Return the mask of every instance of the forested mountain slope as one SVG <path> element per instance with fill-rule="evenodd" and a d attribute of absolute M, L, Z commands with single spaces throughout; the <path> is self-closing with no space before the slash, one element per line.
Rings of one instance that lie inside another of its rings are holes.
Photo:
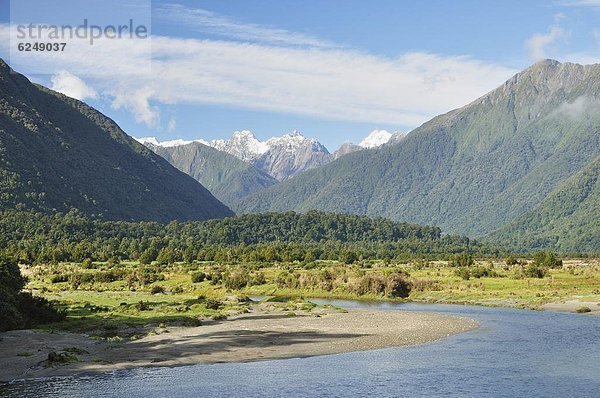
<path fill-rule="evenodd" d="M 194 179 L 177 170 L 166 161 L 124 133 L 113 121 L 94 109 L 81 102 L 32 83 L 22 75 L 12 72 L 6 63 L 0 60 L 0 209 L 19 209 L 52 212 L 76 208 L 87 214 L 108 219 L 141 220 L 198 220 L 233 216 L 231 210 L 221 203 Z"/>
<path fill-rule="evenodd" d="M 241 160 L 234 156 L 210 147 L 198 142 L 193 142 L 185 145 L 165 147 L 149 144 L 145 144 L 151 149 L 181 171 L 191 176 L 198 181 L 223 203 L 230 205 L 237 200 L 257 191 L 275 184 L 277 180 L 248 163 Z"/>
<path fill-rule="evenodd" d="M 600 156 L 579 172 L 561 184 L 536 208 L 520 217 L 508 226 L 490 236 L 489 241 L 502 243 L 508 247 L 521 250 L 542 249 L 550 248 L 556 250 L 568 252 L 583 252 L 600 253 Z"/>
<path fill-rule="evenodd" d="M 436 117 L 413 131 L 397 144 L 351 153 L 323 167 L 308 171 L 294 178 L 243 199 L 233 207 L 239 212 L 281 211 L 288 210 L 304 211 L 314 209 L 388 217 L 393 219 L 439 226 L 445 231 L 476 236 L 485 235 L 509 223 L 538 205 L 562 182 L 576 173 L 600 154 L 600 65 L 586 66 L 547 60 L 538 63 L 511 78 L 500 87 L 464 107 Z"/>

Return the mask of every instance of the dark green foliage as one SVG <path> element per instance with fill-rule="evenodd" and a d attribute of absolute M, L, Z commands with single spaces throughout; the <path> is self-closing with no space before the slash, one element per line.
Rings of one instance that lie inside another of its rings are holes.
<path fill-rule="evenodd" d="M 518 261 L 514 256 L 511 255 L 507 257 L 505 261 L 506 265 L 511 266 L 515 265 L 519 262 Z"/>
<path fill-rule="evenodd" d="M 207 309 L 218 310 L 222 305 L 222 303 L 218 300 L 208 298 L 203 300 L 203 302 Z"/>
<path fill-rule="evenodd" d="M 171 147 L 149 146 L 153 151 L 164 158 L 175 167 L 196 179 L 216 197 L 228 206 L 232 205 L 238 200 L 248 195 L 277 183 L 276 179 L 261 171 L 252 165 L 241 160 L 230 154 L 220 151 L 197 142 L 186 145 Z"/>
<path fill-rule="evenodd" d="M 200 272 L 196 272 L 192 273 L 191 277 L 191 281 L 194 283 L 199 283 L 204 281 L 207 279 L 207 275 L 203 272 L 199 271 Z"/>
<path fill-rule="evenodd" d="M 470 271 L 471 276 L 475 278 L 490 277 L 496 277 L 499 275 L 498 274 L 493 268 L 489 267 L 477 266 L 478 267 L 473 267 Z"/>
<path fill-rule="evenodd" d="M 523 272 L 526 277 L 535 278 L 543 278 L 547 275 L 548 271 L 548 268 L 542 265 L 539 265 L 535 263 L 530 263 L 523 271 Z"/>
<path fill-rule="evenodd" d="M 164 287 L 157 285 L 153 285 L 151 289 L 151 294 L 161 294 L 165 293 Z"/>
<path fill-rule="evenodd" d="M 63 319 L 64 315 L 58 312 L 52 307 L 48 301 L 40 297 L 35 297 L 28 293 L 21 291 L 26 283 L 26 279 L 21 274 L 16 262 L 1 255 L 0 257 L 0 331 L 4 331 L 14 329 L 31 327 L 40 324 L 56 321 Z"/>
<path fill-rule="evenodd" d="M 234 262 L 311 262 L 317 260 L 341 260 L 352 263 L 360 259 L 383 259 L 442 258 L 451 253 L 496 254 L 500 251 L 461 236 L 443 235 L 438 228 L 401 223 L 379 218 L 372 219 L 365 216 L 323 213 L 314 211 L 303 214 L 292 213 L 267 213 L 200 222 L 172 222 L 167 225 L 149 222 L 115 222 L 90 219 L 75 211 L 51 216 L 28 212 L 6 211 L 0 213 L 0 247 L 5 247 L 11 255 L 28 257 L 32 263 L 45 263 L 74 262 L 79 258 L 81 245 L 86 246 L 86 256 L 95 261 L 109 261 L 117 266 L 119 259 L 137 260 L 146 265 L 155 260 L 162 265 L 183 261 L 186 257 L 201 261 Z M 131 276 L 133 283 L 148 283 L 141 274 Z M 142 267 L 139 272 L 145 272 L 152 268 Z M 83 282 L 74 279 L 75 286 Z"/>
<path fill-rule="evenodd" d="M 468 267 L 474 264 L 474 260 L 472 255 L 465 252 L 462 253 L 451 256 L 451 257 L 449 261 L 449 265 L 455 267 Z"/>
<path fill-rule="evenodd" d="M 558 259 L 554 253 L 550 252 L 538 252 L 534 254 L 533 260 L 535 265 L 550 268 L 561 268 L 563 264 L 562 265 L 562 260 Z"/>
<path fill-rule="evenodd" d="M 457 276 L 465 280 L 469 280 L 471 276 L 471 273 L 469 269 L 465 267 L 458 267 L 454 272 L 455 276 Z"/>
<path fill-rule="evenodd" d="M 498 232 L 491 235 L 487 240 L 491 242 L 499 242 L 514 249 L 522 251 L 540 249 L 547 249 L 565 252 L 577 252 L 600 253 L 600 187 L 600 156 L 582 170 L 559 186 L 538 206 Z"/>
<path fill-rule="evenodd" d="M 283 211 L 289 210 L 304 211 L 312 209 L 387 217 L 393 219 L 439 226 L 446 231 L 477 236 L 488 234 L 506 225 L 538 205 L 559 185 L 600 155 L 600 113 L 596 111 L 600 89 L 600 65 L 583 66 L 552 61 L 543 61 L 532 66 L 487 95 L 462 108 L 437 117 L 417 128 L 398 144 L 348 154 L 325 166 L 305 172 L 291 179 L 242 199 L 234 208 L 238 212 Z M 571 217 L 572 223 L 552 227 L 558 242 L 567 237 L 571 242 L 567 247 L 576 247 L 586 242 L 583 248 L 599 249 L 597 224 L 590 232 L 580 230 L 580 225 L 591 226 L 598 217 L 598 207 L 590 207 L 580 213 L 589 215 L 587 220 L 575 214 Z M 574 103 L 581 104 L 581 114 L 573 116 L 568 105 Z M 578 232 L 584 232 L 582 239 L 577 238 Z M 516 235 L 514 239 L 520 241 L 522 236 Z"/>
<path fill-rule="evenodd" d="M 232 216 L 232 212 L 192 178 L 177 170 L 166 161 L 124 133 L 115 122 L 83 103 L 29 82 L 25 77 L 14 72 L 0 59 L 0 209 L 34 210 L 50 213 L 77 208 L 86 214 L 109 219 L 142 220 L 199 220 Z M 76 259 L 81 262 L 86 254 L 83 246 Z"/>

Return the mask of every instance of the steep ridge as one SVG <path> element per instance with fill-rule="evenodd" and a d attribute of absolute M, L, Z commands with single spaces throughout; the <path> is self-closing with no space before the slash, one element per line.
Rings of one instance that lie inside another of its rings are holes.
<path fill-rule="evenodd" d="M 192 142 L 183 145 L 165 146 L 156 146 L 147 142 L 147 146 L 174 166 L 194 178 L 210 191 L 214 196 L 227 205 L 231 205 L 237 200 L 257 191 L 278 183 L 276 179 L 234 156 L 205 145 L 199 142 Z"/>
<path fill-rule="evenodd" d="M 76 208 L 89 215 L 112 219 L 169 221 L 174 219 L 185 220 L 199 220 L 232 216 L 231 210 L 217 200 L 202 185 L 183 173 L 124 133 L 117 124 L 96 110 L 81 102 L 32 83 L 25 77 L 12 71 L 4 61 L 0 61 L 0 208 L 55 212 L 63 212 Z"/>

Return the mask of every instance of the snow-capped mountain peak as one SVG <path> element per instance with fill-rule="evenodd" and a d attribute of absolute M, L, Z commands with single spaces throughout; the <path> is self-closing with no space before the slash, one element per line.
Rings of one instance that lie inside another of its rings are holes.
<path fill-rule="evenodd" d="M 304 146 L 310 146 L 318 142 L 314 139 L 304 137 L 301 133 L 296 130 L 292 131 L 294 132 L 278 137 L 272 137 L 264 143 L 269 147 L 270 150 L 280 149 L 290 153 L 293 153 L 300 148 Z"/>
<path fill-rule="evenodd" d="M 239 158 L 244 161 L 251 161 L 256 159 L 269 150 L 269 146 L 266 143 L 262 142 L 255 137 L 253 133 L 247 130 L 240 131 L 235 131 L 230 140 L 224 140 L 220 139 L 211 141 L 210 145 L 216 149 L 226 152 Z"/>
<path fill-rule="evenodd" d="M 388 142 L 392 136 L 392 134 L 385 130 L 374 130 L 358 144 L 363 148 L 373 148 L 378 147 Z"/>

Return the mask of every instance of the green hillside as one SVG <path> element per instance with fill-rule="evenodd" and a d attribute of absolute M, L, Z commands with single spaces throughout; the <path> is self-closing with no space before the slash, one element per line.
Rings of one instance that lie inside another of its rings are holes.
<path fill-rule="evenodd" d="M 381 216 L 410 222 L 439 226 L 445 231 L 473 236 L 482 236 L 498 229 L 535 207 L 562 182 L 577 172 L 600 154 L 600 65 L 583 66 L 547 60 L 536 64 L 515 76 L 498 88 L 468 105 L 435 118 L 414 130 L 398 144 L 349 154 L 321 168 L 308 171 L 290 180 L 242 199 L 233 208 L 239 212 L 281 211 L 288 210 L 304 211 L 314 209 Z"/>
<path fill-rule="evenodd" d="M 195 180 L 176 169 L 163 159 L 128 136 L 110 119 L 83 103 L 32 83 L 23 76 L 11 71 L 7 64 L 0 60 L 0 209 L 13 209 L 52 212 L 76 208 L 87 214 L 108 219 L 143 220 L 197 220 L 232 216 L 232 212 L 215 198 Z"/>
<path fill-rule="evenodd" d="M 268 187 L 277 183 L 276 179 L 261 171 L 252 165 L 241 160 L 234 156 L 196 142 L 185 145 L 170 147 L 163 147 L 149 144 L 150 148 L 156 153 L 164 158 L 175 167 L 196 179 L 216 197 L 228 206 L 236 201 L 250 194 Z"/>
<path fill-rule="evenodd" d="M 596 253 L 600 253 L 600 156 L 578 173 L 560 185 L 536 208 L 520 217 L 508 226 L 490 236 L 488 240 L 501 243 L 518 250 L 531 249 L 551 249 L 569 252 L 574 252 L 578 251 Z"/>

